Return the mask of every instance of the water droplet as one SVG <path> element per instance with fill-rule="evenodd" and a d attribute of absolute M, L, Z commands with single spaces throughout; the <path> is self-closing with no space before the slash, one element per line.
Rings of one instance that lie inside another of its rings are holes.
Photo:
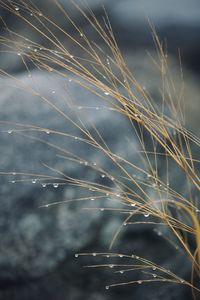
<path fill-rule="evenodd" d="M 81 110 L 82 108 L 82 106 L 78 106 L 78 109 Z"/>
<path fill-rule="evenodd" d="M 135 256 L 136 259 L 139 259 L 139 256 Z"/>
<path fill-rule="evenodd" d="M 136 203 L 131 203 L 131 206 L 134 207 L 136 206 Z"/>
<path fill-rule="evenodd" d="M 36 179 L 32 179 L 32 183 L 35 184 L 36 183 Z"/>
<path fill-rule="evenodd" d="M 97 107 L 96 106 L 96 110 L 99 110 L 101 108 Z"/>
<path fill-rule="evenodd" d="M 152 275 L 155 279 L 157 276 L 156 274 L 152 274 Z"/>
<path fill-rule="evenodd" d="M 144 214 L 145 219 L 146 218 L 150 216 L 149 215 L 151 214 L 148 213 Z"/>
<path fill-rule="evenodd" d="M 71 80 L 73 79 L 68 79 L 69 82 L 73 81 Z"/>
<path fill-rule="evenodd" d="M 87 166 L 88 164 L 88 162 L 84 162 L 84 165 Z"/>
<path fill-rule="evenodd" d="M 181 283 L 184 283 L 184 280 L 180 280 Z"/>
<path fill-rule="evenodd" d="M 53 183 L 53 187 L 56 188 L 58 188 L 59 184 L 57 183 Z"/>
<path fill-rule="evenodd" d="M 46 134 L 50 134 L 50 131 L 48 130 L 47 129 Z"/>
<path fill-rule="evenodd" d="M 37 49 L 34 49 L 34 52 L 37 52 Z"/>
<path fill-rule="evenodd" d="M 109 286 L 106 286 L 105 289 L 108 290 L 109 290 Z"/>
<path fill-rule="evenodd" d="M 105 256 L 108 258 L 111 256 L 107 255 Z"/>
<path fill-rule="evenodd" d="M 92 198 L 91 197 L 91 201 L 94 201 L 96 199 Z"/>
<path fill-rule="evenodd" d="M 122 224 L 125 226 L 128 224 L 126 223 Z"/>
<path fill-rule="evenodd" d="M 119 272 L 122 274 L 125 272 L 122 270 Z"/>
<path fill-rule="evenodd" d="M 119 255 L 120 258 L 123 258 L 123 255 Z"/>
<path fill-rule="evenodd" d="M 116 197 L 121 197 L 121 195 L 120 194 L 116 194 Z"/>
<path fill-rule="evenodd" d="M 78 258 L 79 256 L 79 254 L 75 254 L 75 257 Z"/>
<path fill-rule="evenodd" d="M 153 265 L 152 270 L 155 271 L 156 269 L 155 265 L 154 267 Z"/>
<path fill-rule="evenodd" d="M 147 174 L 147 177 L 149 178 L 153 177 L 149 174 Z"/>
<path fill-rule="evenodd" d="M 104 92 L 105 95 L 109 95 L 109 92 Z"/>
<path fill-rule="evenodd" d="M 40 11 L 39 16 L 43 16 L 43 15 Z"/>
<path fill-rule="evenodd" d="M 12 175 L 15 176 L 16 174 L 16 172 L 12 172 Z"/>
<path fill-rule="evenodd" d="M 8 130 L 8 134 L 11 134 L 13 132 L 10 128 L 10 130 Z"/>
<path fill-rule="evenodd" d="M 75 136 L 74 139 L 77 140 L 79 138 Z"/>
<path fill-rule="evenodd" d="M 105 174 L 101 174 L 101 178 L 105 178 L 107 176 Z"/>
<path fill-rule="evenodd" d="M 55 94 L 56 93 L 55 90 L 52 90 L 52 94 Z"/>
<path fill-rule="evenodd" d="M 69 55 L 71 56 L 69 57 L 73 59 L 75 57 L 73 55 Z"/>
<path fill-rule="evenodd" d="M 80 33 L 80 36 L 83 37 L 83 33 Z"/>
<path fill-rule="evenodd" d="M 142 284 L 142 281 L 140 280 L 139 279 L 138 284 Z"/>
<path fill-rule="evenodd" d="M 11 183 L 13 184 L 17 181 L 14 180 L 12 180 Z"/>
<path fill-rule="evenodd" d="M 95 253 L 91 254 L 95 257 L 97 254 Z"/>
<path fill-rule="evenodd" d="M 15 10 L 18 11 L 21 9 L 19 7 L 15 7 Z"/>
<path fill-rule="evenodd" d="M 42 183 L 42 187 L 45 188 L 46 187 L 46 183 Z"/>
<path fill-rule="evenodd" d="M 159 235 L 157 236 L 162 236 L 162 232 L 159 231 L 157 234 Z"/>
<path fill-rule="evenodd" d="M 104 211 L 104 208 L 101 208 L 100 211 Z"/>
<path fill-rule="evenodd" d="M 47 208 L 50 206 L 47 204 L 44 206 Z"/>
<path fill-rule="evenodd" d="M 110 268 L 113 268 L 115 266 L 113 265 L 109 265 Z"/>
<path fill-rule="evenodd" d="M 95 167 L 97 165 L 94 161 L 93 164 Z"/>

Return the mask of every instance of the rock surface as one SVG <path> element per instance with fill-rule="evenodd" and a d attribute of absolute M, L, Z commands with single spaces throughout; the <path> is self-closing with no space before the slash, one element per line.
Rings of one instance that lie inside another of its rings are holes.
<path fill-rule="evenodd" d="M 135 296 L 143 295 L 143 299 L 187 299 L 189 291 L 184 288 L 176 289 L 176 293 L 171 291 L 171 287 L 166 286 L 160 287 L 158 293 L 151 285 L 144 288 L 135 287 L 125 290 L 106 292 L 99 290 L 100 285 L 106 284 L 112 280 L 116 282 L 119 278 L 106 271 L 92 273 L 80 271 L 80 265 L 84 262 L 88 265 L 88 259 L 73 261 L 74 253 L 85 251 L 107 251 L 109 243 L 116 230 L 122 223 L 124 219 L 120 214 L 103 212 L 80 211 L 82 207 L 110 207 L 112 201 L 117 201 L 119 191 L 115 183 L 122 175 L 117 166 L 101 151 L 82 141 L 87 136 L 71 122 L 75 121 L 82 129 L 88 129 L 101 144 L 100 134 L 109 148 L 116 154 L 137 165 L 141 166 L 141 160 L 138 152 L 139 146 L 138 141 L 131 125 L 127 119 L 108 107 L 107 101 L 111 97 L 102 93 L 104 101 L 77 83 L 77 78 L 72 76 L 63 77 L 42 71 L 33 71 L 31 77 L 26 74 L 18 76 L 16 81 L 9 79 L 2 79 L 0 83 L 1 92 L 0 113 L 1 126 L 0 143 L 0 153 L 2 158 L 0 162 L 0 170 L 10 175 L 1 177 L 1 196 L 0 227 L 1 234 L 0 279 L 4 288 L 0 294 L 0 299 L 27 299 L 27 294 L 30 299 L 80 299 L 84 298 L 93 299 L 125 299 L 130 297 L 130 291 Z M 165 252 L 165 242 L 151 229 L 136 226 L 132 229 L 128 229 L 116 243 L 113 251 L 138 254 L 155 260 L 155 246 L 159 252 L 158 263 L 162 263 L 172 269 L 174 264 L 184 278 L 188 278 L 187 263 L 181 268 L 182 255 L 178 254 L 172 248 Z M 53 206 L 49 205 L 54 202 L 60 202 L 88 197 L 92 198 L 101 194 L 88 189 L 66 184 L 67 176 L 104 185 L 108 191 L 115 194 L 111 197 L 103 193 L 103 199 L 85 202 L 75 201 Z M 127 167 L 128 171 L 137 176 L 136 171 Z M 30 173 L 35 175 L 24 176 L 19 173 Z M 160 167 L 162 172 L 163 162 L 159 161 Z M 40 207 L 49 204 L 48 208 Z M 42 178 L 36 174 L 43 174 Z M 46 184 L 45 189 L 41 184 Z M 138 278 L 136 273 L 133 278 Z M 9 291 L 4 287 L 9 286 Z M 50 175 L 54 178 L 45 177 Z M 119 207 L 114 203 L 114 207 Z"/>

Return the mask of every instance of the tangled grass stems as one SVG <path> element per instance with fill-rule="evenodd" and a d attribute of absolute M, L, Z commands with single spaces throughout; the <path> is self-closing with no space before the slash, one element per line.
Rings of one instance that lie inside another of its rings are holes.
<path fill-rule="evenodd" d="M 199 138 L 184 127 L 181 101 L 184 88 L 177 92 L 168 64 L 164 49 L 153 27 L 151 27 L 158 55 L 158 62 L 153 56 L 152 59 L 160 75 L 162 83 L 160 89 L 161 99 L 160 103 L 155 103 L 149 93 L 143 88 L 129 69 L 117 44 L 106 11 L 103 25 L 88 7 L 86 12 L 73 2 L 72 3 L 92 28 L 101 40 L 101 46 L 91 41 L 72 19 L 59 2 L 55 0 L 55 5 L 75 30 L 79 38 L 74 37 L 43 13 L 30 1 L 19 0 L 16 6 L 16 1 L 0 1 L 0 6 L 20 19 L 43 39 L 42 45 L 10 30 L 5 24 L 9 36 L 0 36 L 0 43 L 6 47 L 6 51 L 18 55 L 31 77 L 31 72 L 28 62 L 38 69 L 53 73 L 69 80 L 71 75 L 75 75 L 74 82 L 88 90 L 99 98 L 111 110 L 117 114 L 125 116 L 129 121 L 141 145 L 139 152 L 144 168 L 140 167 L 111 151 L 95 124 L 90 123 L 91 130 L 83 122 L 77 110 L 91 109 L 91 107 L 75 107 L 71 98 L 71 106 L 75 108 L 76 121 L 49 99 L 23 83 L 18 79 L 2 70 L 0 76 L 8 78 L 20 88 L 39 98 L 75 127 L 83 137 L 73 135 L 50 128 L 43 128 L 33 124 L 25 124 L 10 122 L 1 122 L 13 127 L 10 132 L 41 142 L 58 151 L 58 157 L 78 164 L 82 164 L 94 170 L 99 174 L 109 179 L 113 183 L 114 188 L 94 182 L 72 177 L 48 165 L 43 165 L 48 169 L 54 172 L 56 176 L 32 173 L 15 172 L 19 179 L 15 179 L 15 183 L 35 181 L 40 182 L 45 185 L 54 183 L 55 187 L 62 184 L 66 184 L 92 191 L 94 195 L 61 202 L 77 201 L 100 200 L 106 196 L 116 198 L 109 201 L 119 203 L 121 208 L 91 208 L 91 210 L 111 211 L 117 211 L 125 215 L 125 219 L 114 235 L 110 247 L 111 249 L 124 225 L 137 224 L 164 224 L 173 235 L 171 242 L 176 247 L 180 247 L 191 262 L 191 268 L 192 278 L 191 282 L 184 280 L 174 273 L 143 258 L 124 254 L 96 253 L 95 255 L 133 259 L 137 260 L 141 264 L 114 264 L 94 265 L 88 267 L 127 267 L 124 271 L 140 269 L 151 278 L 114 284 L 106 287 L 146 282 L 161 281 L 187 285 L 192 288 L 195 299 L 195 291 L 200 291 L 193 283 L 194 274 L 200 277 L 200 226 L 198 214 L 199 206 L 191 197 L 189 199 L 172 188 L 169 183 L 170 172 L 166 169 L 166 183 L 159 175 L 157 163 L 161 155 L 165 158 L 168 167 L 170 159 L 183 173 L 187 181 L 199 192 L 200 186 L 200 180 L 196 165 L 200 161 L 193 157 L 192 145 L 199 147 L 200 143 Z M 30 132 L 45 132 L 52 135 L 59 135 L 85 143 L 102 152 L 119 169 L 119 176 L 111 173 L 101 167 L 54 144 L 30 135 Z M 75 54 L 54 34 L 54 30 L 59 32 L 77 48 L 79 55 Z M 148 132 L 154 151 L 148 151 L 145 143 L 144 131 Z M 136 214 L 146 217 L 151 216 L 153 221 L 131 221 Z M 145 271 L 151 268 L 155 268 L 162 273 L 152 277 L 152 273 Z M 146 188 L 152 189 L 156 193 L 158 200 L 152 199 Z M 188 235 L 192 236 L 195 242 L 195 252 L 188 242 Z M 44 207 L 58 205 L 60 201 L 45 205 Z M 142 174 L 141 178 L 131 174 L 136 171 Z M 157 144 L 162 148 L 163 153 L 157 152 Z M 1 172 L 2 175 L 10 175 L 14 173 Z M 178 214 L 173 214 L 172 209 L 177 210 Z M 30 14 L 34 21 L 30 21 Z M 142 176 L 147 176 L 145 181 Z M 90 255 L 84 253 L 80 255 Z"/>

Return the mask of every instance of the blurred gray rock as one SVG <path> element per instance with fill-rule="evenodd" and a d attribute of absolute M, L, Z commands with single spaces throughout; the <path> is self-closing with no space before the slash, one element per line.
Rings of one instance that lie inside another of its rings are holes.
<path fill-rule="evenodd" d="M 19 76 L 17 80 L 21 82 L 22 88 L 11 87 L 15 83 L 11 80 L 1 80 L 1 109 L 0 118 L 1 122 L 0 147 L 1 158 L 0 165 L 0 170 L 4 172 L 10 172 L 10 176 L 1 177 L 1 220 L 0 224 L 2 233 L 6 230 L 1 239 L 1 249 L 0 262 L 1 268 L 0 277 L 40 276 L 53 267 L 70 252 L 76 252 L 90 243 L 97 234 L 101 235 L 101 231 L 111 222 L 116 225 L 111 227 L 107 235 L 103 233 L 102 240 L 102 245 L 108 245 L 114 231 L 121 222 L 119 218 L 107 221 L 103 213 L 81 212 L 81 201 L 70 204 L 64 204 L 46 208 L 39 208 L 40 206 L 56 202 L 95 196 L 96 194 L 86 188 L 80 188 L 65 184 L 64 175 L 87 181 L 113 186 L 112 180 L 105 176 L 105 172 L 110 172 L 114 178 L 118 169 L 103 152 L 81 141 L 86 136 L 70 122 L 70 118 L 81 126 L 80 118 L 86 127 L 98 140 L 98 136 L 93 127 L 94 123 L 110 149 L 128 159 L 136 159 L 138 154 L 134 154 L 132 149 L 125 149 L 123 144 L 131 134 L 131 126 L 127 126 L 127 120 L 111 110 L 87 90 L 75 83 L 73 76 L 70 80 L 46 73 L 34 72 L 30 79 L 26 74 Z M 83 207 L 98 206 L 103 206 L 103 201 L 91 201 Z M 33 173 L 30 177 L 25 176 L 13 175 L 12 172 L 21 173 Z M 43 179 L 37 178 L 37 173 L 44 177 L 51 175 L 56 179 Z M 137 148 L 137 144 L 134 140 L 130 143 Z M 34 130 L 34 125 L 44 129 Z M 72 162 L 75 157 L 79 157 L 78 162 Z M 95 171 L 94 167 L 99 167 L 100 171 Z M 25 183 L 16 181 L 25 179 Z M 67 160 L 64 156 L 68 156 L 72 159 Z M 26 124 L 30 125 L 29 129 L 25 128 Z M 71 133 L 72 137 L 64 136 Z M 40 96 L 34 95 L 35 91 Z M 118 134 L 114 134 L 117 128 Z M 11 123 L 6 125 L 6 121 Z"/>
<path fill-rule="evenodd" d="M 0 232 L 1 236 L 0 253 L 0 282 L 13 281 L 18 287 L 0 292 L 0 299 L 50 299 L 59 300 L 67 298 L 71 300 L 94 299 L 130 299 L 130 294 L 138 298 L 159 300 L 188 299 L 190 292 L 183 287 L 173 289 L 171 286 L 164 286 L 155 289 L 152 285 L 145 287 L 137 286 L 127 290 L 114 291 L 109 294 L 103 290 L 102 294 L 98 289 L 100 282 L 120 281 L 119 277 L 107 272 L 96 275 L 89 275 L 80 270 L 80 261 L 71 259 L 75 253 L 81 251 L 107 251 L 110 240 L 125 217 L 114 212 L 82 211 L 81 208 L 120 207 L 115 202 L 120 191 L 117 185 L 117 179 L 122 179 L 123 172 L 100 150 L 82 141 L 88 137 L 80 128 L 90 131 L 97 141 L 102 144 L 101 135 L 111 151 L 138 166 L 144 168 L 138 151 L 140 147 L 134 129 L 128 120 L 110 108 L 107 101 L 112 101 L 111 97 L 96 89 L 104 99 L 90 92 L 91 85 L 66 73 L 64 77 L 41 71 L 34 71 L 30 74 L 25 73 L 17 76 L 16 80 L 8 79 L 1 79 L 0 84 L 1 95 L 0 100 L 0 171 L 10 173 L 0 177 L 1 189 Z M 137 254 L 156 261 L 177 272 L 186 279 L 190 278 L 190 270 L 184 255 L 169 246 L 165 240 L 153 231 L 153 227 L 134 226 L 125 228 L 116 243 L 113 251 Z M 160 105 L 158 87 L 161 81 L 151 65 L 141 53 L 134 56 L 126 54 L 131 69 L 137 74 L 139 80 Z M 102 196 L 102 194 L 89 189 L 67 184 L 66 179 L 75 178 L 103 185 L 116 194 L 114 197 L 108 197 L 105 192 L 102 199 L 93 201 L 74 201 L 80 198 Z M 169 168 L 173 175 L 170 180 L 178 191 L 185 193 L 184 178 L 172 163 Z M 157 166 L 159 174 L 165 179 L 166 175 L 165 162 L 160 158 Z M 192 79 L 189 89 L 193 102 L 199 90 Z M 140 176 L 138 180 L 148 180 L 145 176 L 140 174 L 130 166 L 126 166 L 128 172 L 134 176 Z M 144 132 L 146 146 L 151 148 L 152 145 L 148 135 Z M 178 72 L 175 61 L 169 60 L 174 68 Z M 152 190 L 147 184 L 147 192 L 151 195 Z M 29 177 L 18 173 L 32 173 Z M 61 202 L 60 205 L 50 205 L 55 202 Z M 175 74 L 175 80 L 179 86 L 178 78 Z M 21 286 L 15 283 L 21 280 Z"/>

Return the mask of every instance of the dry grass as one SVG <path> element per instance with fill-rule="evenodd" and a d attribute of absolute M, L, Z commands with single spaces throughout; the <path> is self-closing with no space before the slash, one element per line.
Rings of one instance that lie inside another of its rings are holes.
<path fill-rule="evenodd" d="M 118 47 L 108 18 L 105 11 L 104 23 L 100 23 L 91 10 L 88 8 L 86 13 L 74 3 L 75 7 L 86 20 L 101 40 L 101 45 L 97 45 L 91 41 L 70 17 L 60 4 L 55 0 L 55 4 L 65 18 L 73 25 L 77 32 L 76 37 L 72 36 L 49 18 L 29 1 L 18 1 L 18 5 L 13 1 L 9 2 L 2 0 L 0 5 L 19 18 L 43 38 L 43 44 L 39 44 L 21 36 L 16 32 L 11 31 L 7 28 L 8 33 L 7 37 L 1 37 L 0 42 L 6 46 L 11 53 L 17 53 L 30 73 L 27 61 L 31 61 L 36 68 L 57 74 L 68 79 L 72 73 L 77 76 L 76 83 L 82 85 L 100 98 L 113 110 L 129 119 L 132 126 L 138 128 L 137 133 L 141 146 L 141 154 L 144 167 L 140 167 L 113 153 L 106 144 L 97 128 L 93 125 L 94 135 L 83 124 L 77 123 L 70 119 L 71 123 L 83 134 L 85 138 L 51 130 L 52 133 L 63 135 L 67 138 L 74 138 L 88 144 L 101 151 L 115 164 L 123 176 L 116 177 L 97 166 L 85 162 L 88 166 L 112 180 L 115 189 L 99 184 L 69 177 L 58 170 L 54 170 L 58 175 L 54 177 L 40 174 L 19 173 L 17 181 L 30 181 L 33 177 L 44 184 L 57 181 L 61 184 L 69 184 L 93 190 L 95 199 L 101 199 L 106 195 L 117 197 L 121 207 L 118 211 L 126 216 L 125 220 L 114 236 L 110 246 L 110 250 L 123 226 L 134 223 L 134 215 L 139 214 L 146 217 L 144 224 L 164 224 L 171 233 L 173 243 L 180 246 L 191 264 L 191 281 L 187 281 L 161 266 L 138 256 L 133 255 L 129 256 L 122 253 L 83 253 L 79 255 L 107 256 L 125 258 L 130 260 L 130 264 L 104 265 L 94 265 L 89 267 L 111 267 L 121 273 L 136 269 L 149 275 L 149 279 L 118 283 L 106 287 L 107 289 L 112 286 L 157 281 L 170 282 L 190 286 L 195 299 L 195 292 L 200 292 L 200 288 L 192 284 L 194 275 L 200 277 L 200 229 L 198 200 L 193 199 L 188 189 L 188 198 L 174 190 L 170 185 L 170 172 L 167 168 L 164 182 L 160 177 L 156 166 L 161 154 L 165 156 L 166 164 L 173 163 L 180 170 L 180 174 L 184 174 L 185 179 L 195 191 L 200 191 L 200 180 L 197 170 L 199 161 L 193 157 L 192 146 L 199 147 L 199 139 L 183 126 L 183 114 L 181 105 L 182 89 L 176 90 L 162 44 L 159 40 L 153 27 L 151 27 L 157 51 L 158 58 L 152 58 L 163 82 L 160 88 L 160 103 L 155 103 L 148 92 L 139 83 L 129 69 Z M 66 112 L 62 111 L 47 98 L 19 82 L 15 77 L 1 70 L 1 76 L 13 78 L 14 83 L 24 89 L 28 89 L 31 94 L 36 95 L 69 121 L 69 117 Z M 26 134 L 30 131 L 48 131 L 48 128 L 42 128 L 31 125 L 13 124 L 13 130 Z M 76 50 L 74 55 L 53 32 L 54 28 L 61 33 L 63 38 L 69 39 Z M 153 152 L 147 151 L 143 133 L 145 129 L 148 133 L 154 148 Z M 64 149 L 60 149 L 63 154 L 63 159 L 69 159 L 78 163 L 82 161 L 81 157 L 74 157 Z M 132 176 L 134 170 L 149 179 L 144 182 Z M 195 250 L 193 250 L 188 242 L 189 235 L 195 241 Z M 147 192 L 150 188 L 157 195 L 156 199 L 152 199 Z M 162 154 L 156 152 L 157 144 L 164 150 Z M 29 14 L 33 14 L 34 22 L 30 22 Z M 92 200 L 89 197 L 76 200 Z M 58 205 L 58 201 L 49 205 Z M 56 146 L 49 143 L 50 148 Z M 153 220 L 148 221 L 149 215 Z M 175 215 L 172 211 L 179 211 Z M 116 194 L 116 189 L 121 192 Z M 52 169 L 49 165 L 45 167 Z M 101 209 L 110 210 L 102 207 Z"/>

